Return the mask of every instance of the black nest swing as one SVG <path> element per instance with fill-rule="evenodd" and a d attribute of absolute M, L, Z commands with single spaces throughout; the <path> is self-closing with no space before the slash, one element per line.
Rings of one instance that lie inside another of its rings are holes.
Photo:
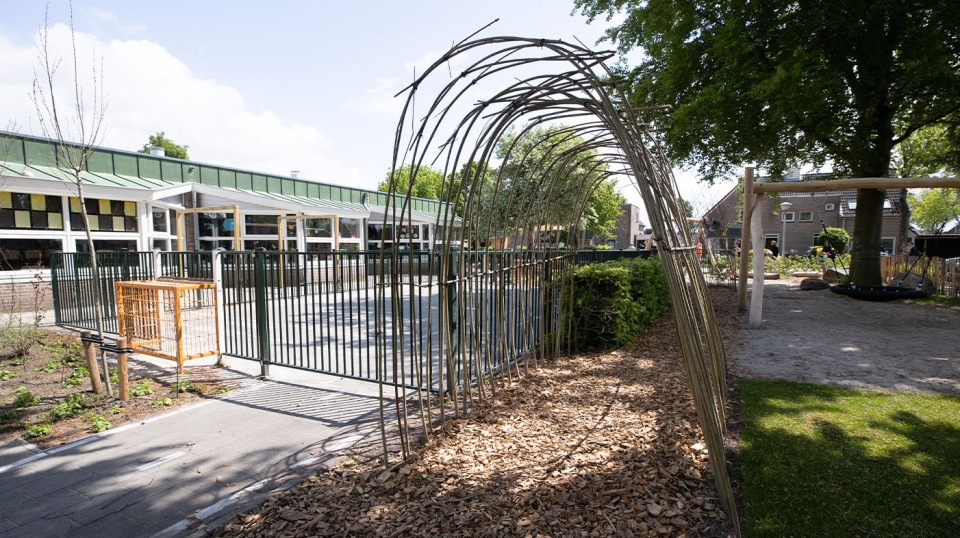
<path fill-rule="evenodd" d="M 903 299 L 914 299 L 925 298 L 930 295 L 918 288 L 907 288 L 896 286 L 858 286 L 847 284 L 839 284 L 830 287 L 832 292 L 851 297 L 855 299 L 871 301 L 889 301 Z"/>
<path fill-rule="evenodd" d="M 929 297 L 929 293 L 924 292 L 919 285 L 915 288 L 907 288 L 899 286 L 859 286 L 851 284 L 839 284 L 829 287 L 832 292 L 860 300 L 875 301 L 889 301 L 905 299 L 917 299 Z M 922 257 L 918 256 L 906 274 L 910 274 Z M 821 226 L 826 234 L 826 226 L 821 218 Z M 836 272 L 836 263 L 835 258 L 831 257 Z M 929 267 L 929 257 L 928 264 L 924 271 L 924 275 Z M 849 276 L 845 266 L 843 266 L 844 272 Z M 921 277 L 920 285 L 925 277 Z M 902 280 L 897 284 L 902 284 Z"/>

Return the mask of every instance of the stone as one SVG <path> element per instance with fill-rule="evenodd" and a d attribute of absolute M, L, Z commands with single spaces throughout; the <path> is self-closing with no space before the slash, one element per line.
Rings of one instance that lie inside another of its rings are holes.
<path fill-rule="evenodd" d="M 915 273 L 910 272 L 908 273 L 902 273 L 897 275 L 888 281 L 887 286 L 895 286 L 908 289 L 916 289 L 919 287 L 921 291 L 927 294 L 935 294 L 936 288 L 930 278 L 923 278 L 921 282 L 921 276 Z"/>
<path fill-rule="evenodd" d="M 801 281 L 800 288 L 802 290 L 818 290 L 827 289 L 831 286 L 825 280 L 818 278 L 806 278 Z"/>

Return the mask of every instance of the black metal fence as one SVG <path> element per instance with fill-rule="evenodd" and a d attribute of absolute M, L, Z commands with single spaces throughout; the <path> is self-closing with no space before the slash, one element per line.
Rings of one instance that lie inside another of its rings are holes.
<path fill-rule="evenodd" d="M 217 281 L 220 288 L 221 354 L 259 362 L 265 374 L 272 364 L 368 380 L 380 380 L 438 391 L 469 385 L 479 376 L 512 368 L 536 352 L 549 348 L 559 319 L 556 277 L 570 264 L 584 264 L 650 255 L 643 251 L 588 250 L 551 252 L 518 250 L 453 252 L 445 257 L 431 251 L 401 251 L 396 257 L 389 252 L 369 251 L 308 253 L 267 251 L 245 252 L 144 252 L 98 253 L 99 275 L 93 279 L 89 254 L 55 253 L 52 267 L 57 324 L 95 330 L 93 293 L 99 293 L 106 332 L 116 333 L 115 282 L 127 280 L 172 279 L 201 279 Z"/>

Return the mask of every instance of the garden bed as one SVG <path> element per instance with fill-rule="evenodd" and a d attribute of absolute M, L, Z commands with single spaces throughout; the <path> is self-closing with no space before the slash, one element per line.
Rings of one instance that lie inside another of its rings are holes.
<path fill-rule="evenodd" d="M 163 412 L 170 408 L 229 391 L 233 385 L 219 380 L 217 367 L 194 368 L 177 378 L 174 364 L 166 371 L 130 360 L 130 399 L 124 403 L 118 396 L 115 362 L 111 365 L 113 396 L 93 392 L 79 340 L 75 334 L 10 325 L 0 330 L 0 445 L 14 442 L 18 437 L 45 448 L 54 446 L 129 422 L 141 420 L 149 415 Z"/>
<path fill-rule="evenodd" d="M 715 494 L 710 466 L 678 351 L 675 321 L 668 313 L 643 332 L 632 346 L 615 351 L 566 357 L 533 372 L 519 383 L 499 386 L 496 396 L 479 405 L 472 414 L 460 420 L 450 421 L 419 452 L 387 471 L 375 461 L 351 460 L 330 472 L 319 474 L 214 532 L 226 536 L 334 535 L 391 536 L 611 535 L 630 536 L 730 535 L 731 528 Z M 727 305 L 718 309 L 722 333 L 729 338 L 740 326 L 733 289 L 715 288 L 714 301 Z"/>

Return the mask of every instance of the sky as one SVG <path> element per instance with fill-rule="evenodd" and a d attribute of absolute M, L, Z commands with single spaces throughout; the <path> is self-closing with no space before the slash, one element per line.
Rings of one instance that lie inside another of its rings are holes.
<path fill-rule="evenodd" d="M 613 48 L 609 43 L 596 44 L 610 23 L 600 19 L 588 25 L 585 17 L 573 11 L 572 0 L 486 0 L 482 2 L 373 0 L 362 3 L 321 1 L 171 0 L 161 3 L 101 0 L 74 0 L 73 15 L 83 84 L 95 58 L 102 59 L 102 80 L 107 100 L 105 148 L 140 150 L 150 135 L 162 130 L 174 142 L 188 146 L 191 160 L 282 175 L 298 169 L 301 178 L 373 189 L 389 172 L 396 128 L 404 101 L 393 96 L 456 42 L 498 18 L 481 36 L 503 35 L 578 40 L 597 51 Z M 5 59 L 0 75 L 0 129 L 42 135 L 30 94 L 35 72 L 40 71 L 35 42 L 44 20 L 45 2 L 0 0 L 0 57 Z M 701 214 L 734 185 L 730 181 L 707 189 L 691 172 L 675 169 L 680 193 Z M 70 9 L 67 0 L 51 0 L 48 15 L 51 43 L 57 55 L 69 61 Z M 643 206 L 634 188 L 621 178 L 619 187 L 631 203 Z M 60 64 L 61 87 L 72 86 L 69 64 Z M 624 59 L 629 63 L 639 58 L 639 51 Z"/>

